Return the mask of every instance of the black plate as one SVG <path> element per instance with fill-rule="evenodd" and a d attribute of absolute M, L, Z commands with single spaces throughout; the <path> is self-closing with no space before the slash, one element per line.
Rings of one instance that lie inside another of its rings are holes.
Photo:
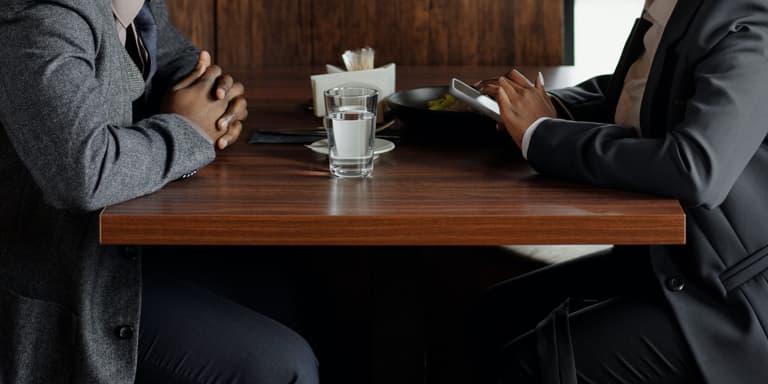
<path fill-rule="evenodd" d="M 434 100 L 443 98 L 449 92 L 447 86 L 438 86 L 403 90 L 390 95 L 388 102 L 393 114 L 405 124 L 408 132 L 415 133 L 423 133 L 427 134 L 442 133 L 453 135 L 458 134 L 467 135 L 470 130 L 482 135 L 492 134 L 495 130 L 496 122 L 476 112 L 450 111 L 434 111 L 428 109 L 428 102 Z"/>

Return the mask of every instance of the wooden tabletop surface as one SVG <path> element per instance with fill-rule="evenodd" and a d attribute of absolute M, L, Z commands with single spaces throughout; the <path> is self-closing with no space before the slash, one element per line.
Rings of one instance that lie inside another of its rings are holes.
<path fill-rule="evenodd" d="M 464 140 L 401 140 L 395 150 L 377 159 L 373 177 L 366 179 L 337 179 L 329 176 L 327 158 L 296 144 L 247 144 L 251 131 L 258 129 L 311 128 L 320 123 L 306 108 L 311 96 L 309 77 L 317 68 L 299 67 L 295 68 L 241 70 L 232 73 L 248 88 L 250 118 L 241 140 L 190 179 L 171 183 L 159 192 L 105 209 L 101 216 L 101 240 L 103 244 L 184 245 L 493 245 L 516 244 L 682 244 L 685 240 L 685 215 L 675 200 L 563 182 L 538 175 L 523 161 L 517 148 L 502 140 L 468 143 Z M 481 67 L 398 67 L 398 89 L 447 84 L 450 77 L 458 75 L 470 81 L 498 75 L 507 68 Z M 565 86 L 584 79 L 583 73 L 572 67 L 542 68 L 549 87 Z M 523 72 L 532 76 L 539 68 L 523 68 Z M 417 129 L 438 127 L 404 127 L 403 134 Z"/>

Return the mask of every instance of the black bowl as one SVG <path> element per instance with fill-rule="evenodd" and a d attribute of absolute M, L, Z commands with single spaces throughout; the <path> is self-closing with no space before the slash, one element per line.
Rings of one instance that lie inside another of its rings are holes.
<path fill-rule="evenodd" d="M 476 112 L 466 111 L 429 110 L 428 105 L 429 101 L 443 98 L 449 92 L 447 86 L 438 86 L 403 90 L 389 96 L 388 101 L 392 114 L 400 120 L 405 126 L 405 131 L 410 135 L 424 135 L 432 137 L 436 135 L 446 138 L 471 139 L 495 135 L 495 121 Z"/>

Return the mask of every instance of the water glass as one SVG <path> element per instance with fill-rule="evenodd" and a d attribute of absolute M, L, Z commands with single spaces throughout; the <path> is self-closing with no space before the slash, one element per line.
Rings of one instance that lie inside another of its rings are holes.
<path fill-rule="evenodd" d="M 335 176 L 348 178 L 369 176 L 373 170 L 374 150 L 378 91 L 367 88 L 346 87 L 327 90 L 324 94 L 326 110 L 325 125 L 328 132 L 329 166 L 331 174 Z"/>

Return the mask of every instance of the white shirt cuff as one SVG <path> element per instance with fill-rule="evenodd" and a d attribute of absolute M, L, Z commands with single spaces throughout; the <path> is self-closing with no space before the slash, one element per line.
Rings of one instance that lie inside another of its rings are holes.
<path fill-rule="evenodd" d="M 521 151 L 523 156 L 527 161 L 528 157 L 528 151 L 530 144 L 531 139 L 536 129 L 545 121 L 551 119 L 547 117 L 543 117 L 538 119 L 529 126 L 524 133 L 521 143 Z"/>

